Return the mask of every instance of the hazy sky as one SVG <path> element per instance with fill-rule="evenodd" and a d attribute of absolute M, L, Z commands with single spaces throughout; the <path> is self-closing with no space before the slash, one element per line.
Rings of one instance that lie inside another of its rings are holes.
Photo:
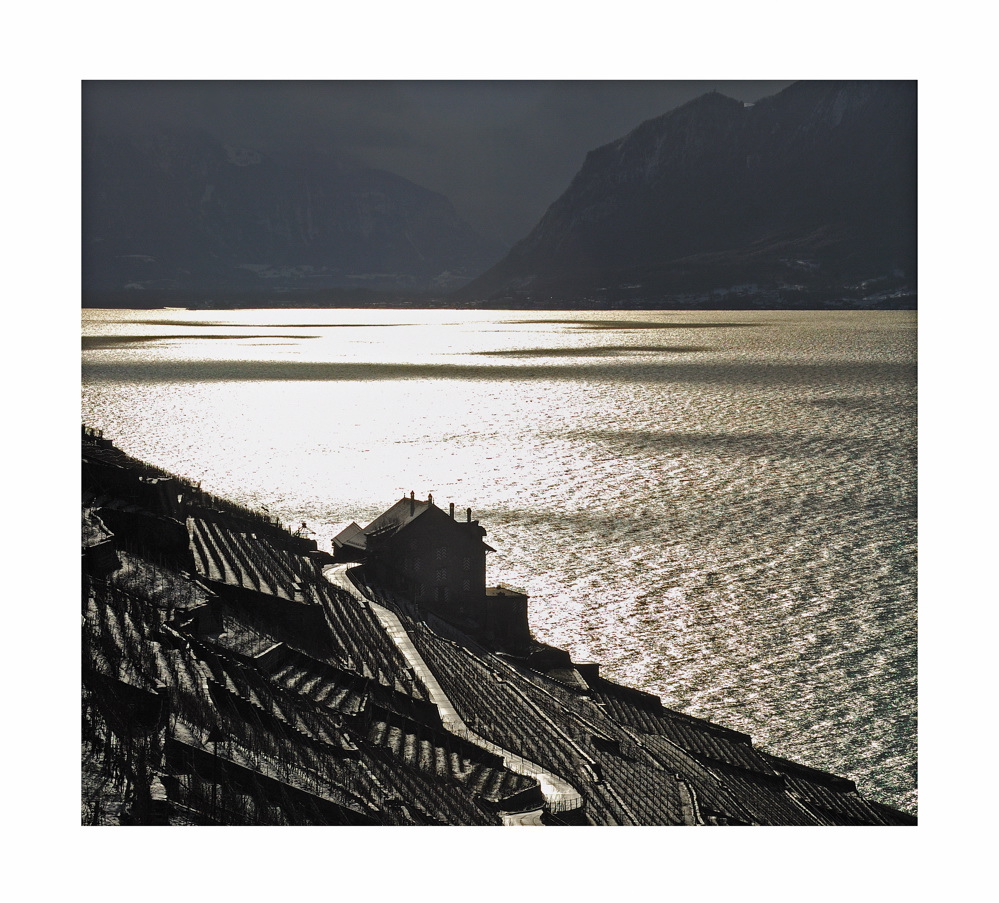
<path fill-rule="evenodd" d="M 643 122 L 712 89 L 747 102 L 776 93 L 791 82 L 755 81 L 172 81 L 88 81 L 83 86 L 83 128 L 136 130 L 158 125 L 202 127 L 227 142 L 262 150 L 297 149 L 335 152 L 371 166 L 387 169 L 447 196 L 466 220 L 483 233 L 511 243 L 523 237 L 567 186 L 590 150 L 624 135 Z"/>

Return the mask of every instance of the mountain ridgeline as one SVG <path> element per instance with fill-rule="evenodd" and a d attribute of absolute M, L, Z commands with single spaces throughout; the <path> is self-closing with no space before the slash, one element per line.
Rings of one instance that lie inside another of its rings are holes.
<path fill-rule="evenodd" d="M 493 306 L 685 306 L 696 307 L 801 306 L 914 306 L 916 269 L 916 82 L 800 82 L 754 105 L 711 92 L 658 118 L 644 122 L 625 137 L 590 152 L 576 177 L 531 233 L 499 263 L 456 293 L 458 298 L 477 299 Z"/>
<path fill-rule="evenodd" d="M 543 308 L 606 307 L 914 307 L 916 283 L 916 82 L 800 82 L 752 105 L 711 92 L 637 127 L 627 135 L 588 154 L 579 173 L 531 232 L 508 251 L 461 220 L 446 197 L 384 171 L 349 164 L 329 154 L 266 154 L 225 144 L 204 132 L 178 131 L 122 135 L 83 131 L 83 300 L 85 306 L 407 306 Z"/>
<path fill-rule="evenodd" d="M 384 293 L 445 292 L 461 284 L 501 257 L 504 247 L 480 236 L 457 215 L 447 198 L 388 172 L 352 165 L 326 154 L 268 154 L 224 144 L 202 131 L 163 130 L 145 135 L 83 134 L 83 302 L 92 306 L 155 306 L 173 302 L 249 306 L 283 297 L 283 305 L 324 299 L 362 302 Z"/>

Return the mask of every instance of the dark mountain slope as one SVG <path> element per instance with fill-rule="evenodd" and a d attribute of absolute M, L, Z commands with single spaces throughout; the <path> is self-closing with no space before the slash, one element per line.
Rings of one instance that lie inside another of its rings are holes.
<path fill-rule="evenodd" d="M 387 172 L 347 166 L 328 156 L 270 156 L 224 145 L 202 132 L 164 132 L 147 136 L 85 135 L 83 153 L 83 297 L 128 290 L 140 305 L 143 292 L 236 290 L 248 292 L 364 287 L 401 290 L 454 288 L 496 260 L 503 249 L 477 235 L 456 213 L 446 198 Z"/>
<path fill-rule="evenodd" d="M 916 90 L 914 82 L 801 82 L 751 107 L 713 92 L 640 126 L 621 139 L 591 152 L 566 192 L 549 209 L 536 228 L 497 265 L 457 293 L 461 298 L 571 303 L 590 298 L 650 298 L 709 292 L 748 282 L 772 289 L 791 283 L 820 292 L 836 292 L 859 280 L 889 278 L 915 284 L 916 212 Z"/>

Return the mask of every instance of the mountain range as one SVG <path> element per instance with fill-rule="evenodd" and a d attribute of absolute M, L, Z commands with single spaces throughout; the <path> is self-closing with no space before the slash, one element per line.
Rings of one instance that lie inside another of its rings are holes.
<path fill-rule="evenodd" d="M 225 144 L 204 131 L 172 129 L 143 135 L 83 134 L 83 300 L 143 306 L 143 300 L 214 297 L 220 304 L 237 297 L 243 305 L 282 294 L 365 298 L 365 292 L 447 291 L 465 282 L 502 256 L 504 247 L 475 233 L 444 196 L 389 172 L 346 163 L 328 154 L 269 154 Z"/>
<path fill-rule="evenodd" d="M 459 217 L 447 198 L 392 173 L 347 163 L 328 154 L 270 154 L 226 144 L 204 132 L 173 130 L 144 135 L 83 135 L 83 295 L 86 306 L 158 306 L 175 302 L 208 306 L 418 304 L 500 307 L 734 307 L 915 306 L 916 278 L 916 82 L 800 82 L 752 105 L 712 92 L 645 123 L 621 138 L 589 153 L 573 181 L 526 237 L 509 249 L 479 235 Z"/>
<path fill-rule="evenodd" d="M 914 301 L 916 270 L 916 82 L 799 82 L 756 104 L 746 104 L 712 92 L 645 123 L 620 139 L 590 152 L 568 189 L 547 211 L 537 226 L 500 262 L 459 291 L 459 297 L 483 299 L 492 306 L 544 306 L 561 304 L 670 302 L 670 306 L 752 306 L 752 301 L 800 306 L 860 303 L 894 297 Z"/>

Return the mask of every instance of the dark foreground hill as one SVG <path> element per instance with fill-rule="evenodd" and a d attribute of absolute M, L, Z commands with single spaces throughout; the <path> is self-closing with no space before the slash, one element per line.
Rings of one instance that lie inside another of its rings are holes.
<path fill-rule="evenodd" d="M 551 206 L 535 229 L 500 262 L 456 293 L 455 297 L 510 307 L 591 304 L 672 307 L 914 306 L 916 279 L 916 82 L 799 82 L 753 106 L 712 92 L 640 126 L 621 139 L 591 152 L 566 192 Z"/>
<path fill-rule="evenodd" d="M 481 541 L 483 529 L 422 501 L 403 498 L 365 530 L 353 526 L 342 534 L 337 560 L 367 550 L 364 564 L 339 563 L 309 539 L 267 517 L 206 493 L 197 485 L 128 457 L 95 431 L 84 429 L 82 536 L 82 817 L 84 824 L 379 825 L 909 825 L 916 818 L 863 798 L 851 781 L 787 761 L 755 748 L 748 736 L 662 707 L 660 699 L 601 678 L 597 664 L 572 662 L 566 653 L 535 641 L 527 629 L 525 596 L 493 587 L 481 601 L 498 619 L 459 608 L 466 630 L 432 612 L 448 610 L 446 592 L 425 605 L 419 584 L 387 583 L 394 540 L 410 542 L 422 523 L 424 539 L 452 535 Z"/>

